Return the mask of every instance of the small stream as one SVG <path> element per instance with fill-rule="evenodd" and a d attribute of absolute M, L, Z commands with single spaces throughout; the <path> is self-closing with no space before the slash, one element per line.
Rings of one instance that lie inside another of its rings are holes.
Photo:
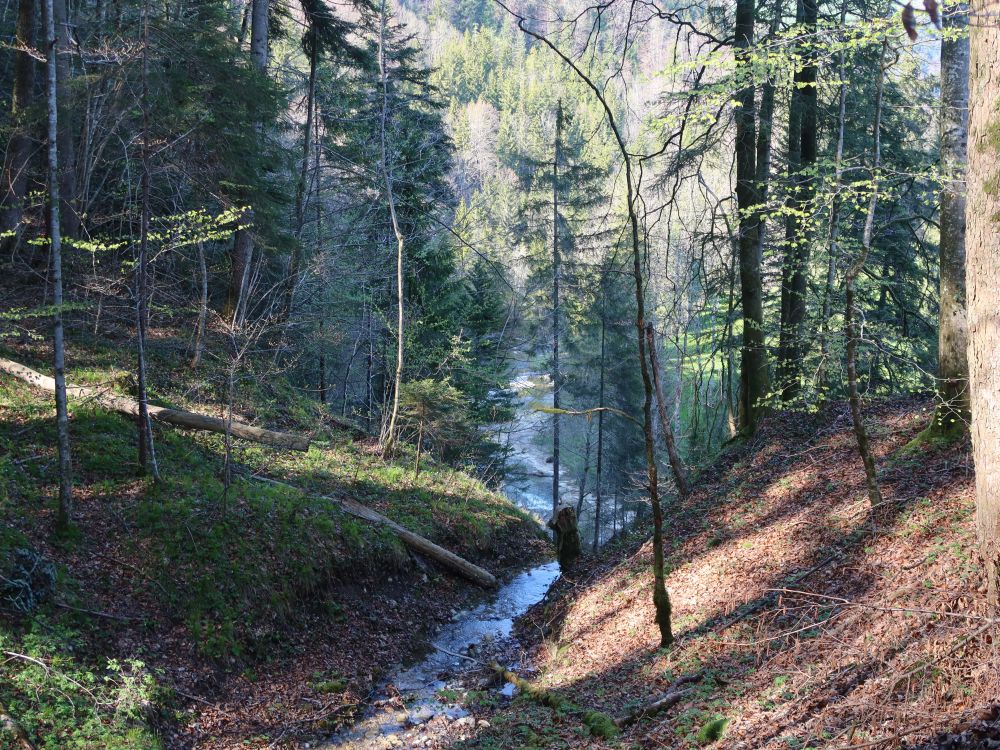
<path fill-rule="evenodd" d="M 390 748 L 435 747 L 444 736 L 465 730 L 472 734 L 477 724 L 456 700 L 465 687 L 462 678 L 480 667 L 479 657 L 504 659 L 501 655 L 515 653 L 519 649 L 511 637 L 514 620 L 543 599 L 559 573 L 558 562 L 552 561 L 521 572 L 484 601 L 469 609 L 458 612 L 436 633 L 423 659 L 392 670 L 361 719 L 319 746 L 328 750 L 386 750 Z M 543 520 L 550 514 L 552 473 L 545 449 L 534 441 L 545 417 L 534 410 L 536 403 L 552 403 L 546 381 L 525 369 L 517 372 L 510 386 L 518 393 L 516 418 L 510 434 L 511 462 L 519 468 L 504 487 L 505 494 L 516 504 Z M 510 696 L 513 685 L 495 686 L 497 692 Z M 565 482 L 564 491 L 572 491 L 573 482 Z"/>

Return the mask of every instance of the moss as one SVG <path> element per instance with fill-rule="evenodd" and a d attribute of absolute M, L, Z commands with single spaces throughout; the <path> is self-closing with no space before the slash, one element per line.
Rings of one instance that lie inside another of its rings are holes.
<path fill-rule="evenodd" d="M 703 725 L 699 731 L 697 737 L 699 744 L 704 745 L 712 744 L 722 738 L 725 732 L 730 719 L 722 716 L 717 716 Z"/>

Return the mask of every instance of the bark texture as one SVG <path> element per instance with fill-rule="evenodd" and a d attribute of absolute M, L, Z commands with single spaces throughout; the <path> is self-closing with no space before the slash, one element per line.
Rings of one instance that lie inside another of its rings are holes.
<path fill-rule="evenodd" d="M 997 366 L 997 353 L 1000 349 L 1000 305 L 997 300 L 1000 287 L 1000 230 L 997 219 L 1000 214 L 1000 198 L 995 183 L 1000 173 L 1000 153 L 996 131 L 1000 101 L 1000 31 L 993 3 L 977 0 L 971 5 L 970 42 L 970 95 L 967 188 L 966 282 L 968 295 L 969 367 L 972 425 L 971 432 L 976 472 L 976 520 L 978 543 L 986 577 L 988 602 L 995 611 L 1000 603 L 1000 370 Z"/>
<path fill-rule="evenodd" d="M 763 409 L 762 401 L 769 391 L 769 377 L 763 325 L 763 298 L 761 268 L 761 250 L 759 242 L 759 196 L 756 180 L 756 121 L 755 92 L 748 58 L 754 39 L 755 0 L 737 0 L 736 7 L 735 42 L 738 74 L 746 78 L 737 94 L 736 123 L 736 190 L 737 206 L 740 212 L 738 246 L 740 284 L 743 319 L 740 403 L 740 432 L 751 435 L 756 429 Z"/>

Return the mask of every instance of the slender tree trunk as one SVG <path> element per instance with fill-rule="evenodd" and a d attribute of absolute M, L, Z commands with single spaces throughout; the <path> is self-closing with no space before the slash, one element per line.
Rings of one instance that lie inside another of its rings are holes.
<path fill-rule="evenodd" d="M 830 208 L 827 236 L 828 248 L 827 269 L 823 295 L 822 318 L 820 325 L 820 361 L 816 381 L 819 403 L 823 403 L 828 395 L 829 387 L 829 337 L 838 252 L 838 244 L 840 225 L 840 199 L 839 194 L 842 176 L 842 165 L 846 124 L 846 54 L 843 48 L 838 53 L 838 77 L 841 82 L 839 86 L 838 120 L 834 167 L 833 195 Z M 841 11 L 840 28 L 844 27 L 848 2 L 844 0 Z"/>
<path fill-rule="evenodd" d="M 659 496 L 652 414 L 653 389 L 645 348 L 645 282 L 643 272 L 643 247 L 640 239 L 639 222 L 636 206 L 637 196 L 631 156 L 615 119 L 614 113 L 602 91 L 573 61 L 545 36 L 527 28 L 524 17 L 518 17 L 518 27 L 525 33 L 541 42 L 558 56 L 580 79 L 591 91 L 601 106 L 625 167 L 626 196 L 633 258 L 633 276 L 635 284 L 637 351 L 644 390 L 643 425 L 648 489 L 653 518 L 653 567 L 654 585 L 653 600 L 662 646 L 666 647 L 674 641 L 671 626 L 671 605 L 665 583 L 663 541 L 663 515 Z"/>
<path fill-rule="evenodd" d="M 873 510 L 883 503 L 877 480 L 876 469 L 863 417 L 857 381 L 857 347 L 859 335 L 855 315 L 855 292 L 856 280 L 862 271 L 871 249 L 881 173 L 881 141 L 880 137 L 886 57 L 888 39 L 883 42 L 876 92 L 873 132 L 873 157 L 871 175 L 873 185 L 863 232 L 861 253 L 848 270 L 845 277 L 845 334 L 847 342 L 847 361 L 849 401 L 857 444 L 864 466 L 869 499 Z"/>
<path fill-rule="evenodd" d="M 944 16 L 943 26 L 960 34 L 957 38 L 944 36 L 941 43 L 941 146 L 940 153 L 942 174 L 939 247 L 940 291 L 938 386 L 941 401 L 931 428 L 943 432 L 965 432 L 969 417 L 968 367 L 968 332 L 966 315 L 965 250 L 965 166 L 967 155 L 969 93 L 969 50 L 967 4 L 960 3 L 948 7 Z"/>
<path fill-rule="evenodd" d="M 35 43 L 35 0 L 19 0 L 17 23 L 15 33 L 16 43 L 20 49 L 15 55 L 14 78 L 11 105 L 11 123 L 13 130 L 8 142 L 0 189 L 0 233 L 17 230 L 23 215 L 24 204 L 27 194 L 31 149 L 28 116 L 34 95 L 35 61 L 31 51 Z"/>
<path fill-rule="evenodd" d="M 553 208 L 552 227 L 552 376 L 553 402 L 552 427 L 553 432 L 552 455 L 552 514 L 555 519 L 560 502 L 560 416 L 558 412 L 560 405 L 561 380 L 559 354 L 560 323 L 560 301 L 559 296 L 560 266 L 558 194 L 560 142 L 562 122 L 562 108 L 559 100 L 556 111 L 553 166 L 552 173 L 552 204 Z"/>
<path fill-rule="evenodd" d="M 136 283 L 137 353 L 137 373 L 138 387 L 137 400 L 139 405 L 138 426 L 138 455 L 140 476 L 149 473 L 158 481 L 159 475 L 148 408 L 147 373 L 145 347 L 148 319 L 148 245 L 150 214 L 150 168 L 149 157 L 148 80 L 149 61 L 148 56 L 149 35 L 148 20 L 148 0 L 143 4 L 142 100 L 142 153 L 140 241 Z"/>
<path fill-rule="evenodd" d="M 196 325 L 192 356 L 189 364 L 190 368 L 196 368 L 200 363 L 203 353 L 207 326 L 209 282 L 203 242 L 197 244 L 198 255 L 200 286 L 199 310 Z"/>
<path fill-rule="evenodd" d="M 235 234 L 231 259 L 230 280 L 226 303 L 224 309 L 224 317 L 233 327 L 238 327 L 242 324 L 244 312 L 247 306 L 247 289 L 252 265 L 253 247 L 252 229 L 254 214 L 251 206 L 240 219 L 239 226 Z M 267 74 L 269 51 L 269 0 L 252 0 L 250 16 L 251 30 L 250 58 L 252 63 L 262 76 Z M 254 123 L 253 128 L 262 129 L 262 123 Z"/>
<path fill-rule="evenodd" d="M 307 206 L 307 192 L 310 152 L 312 148 L 313 125 L 319 44 L 313 37 L 310 53 L 310 67 L 307 100 L 306 120 L 303 131 L 303 155 L 296 189 L 295 210 L 295 241 L 292 246 L 284 292 L 281 315 L 282 320 L 286 320 L 291 313 L 295 289 L 301 268 L 302 254 L 302 234 L 304 229 Z"/>
<path fill-rule="evenodd" d="M 1000 97 L 1000 27 L 995 16 L 995 5 L 985 0 L 975 0 L 971 5 L 970 40 L 969 143 L 966 210 L 967 232 L 966 282 L 968 295 L 969 367 L 972 425 L 971 432 L 976 473 L 976 521 L 978 541 L 986 578 L 988 603 L 994 612 L 1000 607 L 1000 408 L 1000 369 L 996 364 L 996 354 L 1000 347 L 1000 327 L 997 320 L 997 292 L 1000 288 L 1000 250 L 998 220 L 1000 213 L 1000 196 L 994 187 L 1000 171 L 1000 155 L 995 134 Z"/>
<path fill-rule="evenodd" d="M 396 262 L 397 330 L 396 343 L 396 360 L 391 410 L 382 448 L 383 454 L 388 455 L 392 452 L 395 442 L 404 364 L 404 267 L 405 241 L 398 220 L 393 190 L 392 171 L 389 164 L 387 141 L 388 99 L 388 75 L 385 52 L 385 36 L 387 20 L 385 0 L 381 2 L 378 60 L 382 89 L 382 104 L 380 130 L 381 136 L 381 169 L 385 183 L 387 200 L 392 228 L 397 241 Z"/>
<path fill-rule="evenodd" d="M 72 467 L 71 462 L 65 370 L 65 360 L 61 248 L 60 183 L 58 133 L 58 49 L 53 0 L 45 0 L 47 92 L 47 137 L 49 208 L 48 214 L 53 286 L 53 344 L 57 437 L 59 468 L 59 501 L 56 530 L 64 533 L 72 524 L 73 504 Z"/>
<path fill-rule="evenodd" d="M 686 469 L 677 449 L 675 438 L 667 412 L 660 379 L 660 369 L 655 344 L 654 325 L 650 322 L 645 325 L 648 350 L 662 435 L 667 452 L 674 480 L 680 497 L 685 499 L 689 493 L 689 487 L 686 475 Z"/>
<path fill-rule="evenodd" d="M 604 434 L 605 365 L 606 345 L 606 291 L 602 278 L 601 337 L 598 406 L 598 424 L 596 470 L 595 507 L 593 549 L 596 554 L 600 543 L 600 536 L 602 501 L 603 442 Z"/>
<path fill-rule="evenodd" d="M 751 47 L 754 41 L 755 0 L 736 0 L 735 46 L 739 73 L 747 77 L 737 94 L 736 125 L 736 195 L 739 212 L 739 266 L 743 323 L 740 407 L 740 431 L 747 436 L 755 431 L 764 407 L 762 402 L 769 390 L 768 366 L 763 324 L 763 295 L 759 238 L 759 194 L 756 182 L 756 157 L 755 88 L 752 81 Z"/>

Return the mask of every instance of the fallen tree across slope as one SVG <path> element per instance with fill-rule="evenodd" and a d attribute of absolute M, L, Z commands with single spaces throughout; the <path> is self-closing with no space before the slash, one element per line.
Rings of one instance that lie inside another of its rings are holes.
<path fill-rule="evenodd" d="M 178 427 L 224 434 L 228 433 L 239 438 L 280 448 L 308 452 L 311 440 L 306 436 L 270 430 L 238 422 L 182 410 L 150 405 L 148 409 L 150 417 L 157 421 Z M 67 385 L 67 394 L 73 397 L 91 400 L 105 408 L 135 417 L 139 415 L 139 403 L 132 399 L 82 386 Z M 53 379 L 12 360 L 0 358 L 0 371 L 50 393 L 55 391 L 55 383 Z"/>

